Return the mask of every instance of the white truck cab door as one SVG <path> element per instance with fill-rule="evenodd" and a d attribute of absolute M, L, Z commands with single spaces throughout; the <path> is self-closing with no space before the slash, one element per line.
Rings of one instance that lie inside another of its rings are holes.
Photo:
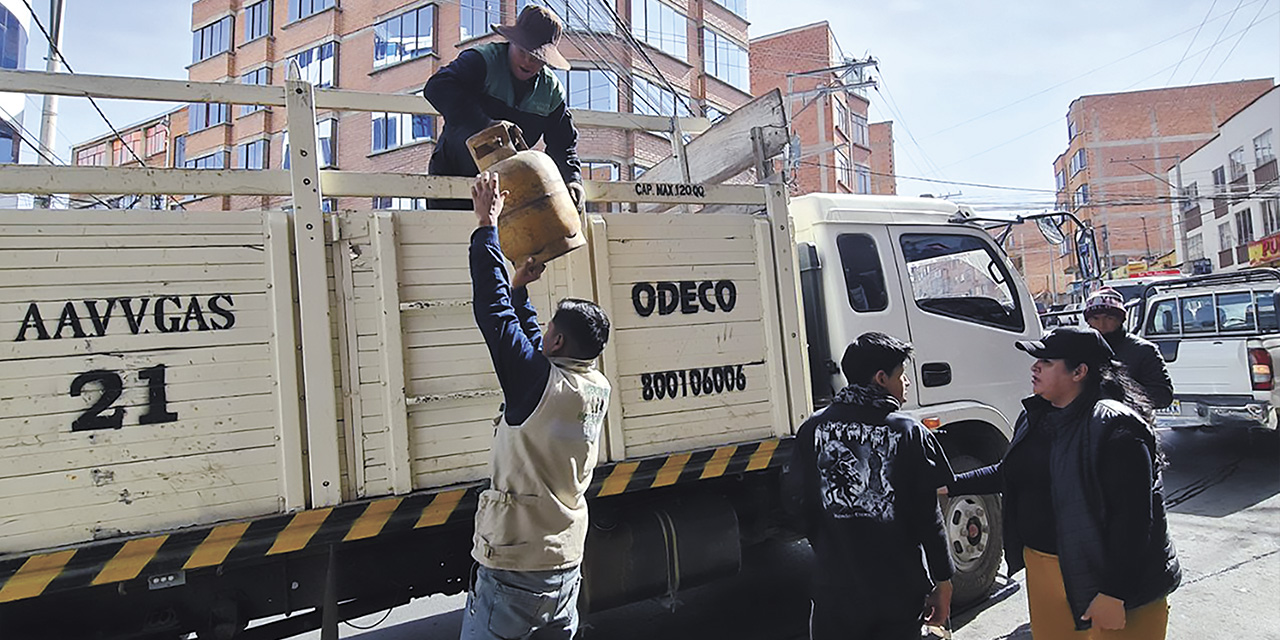
<path fill-rule="evenodd" d="M 823 258 L 823 297 L 825 301 L 830 355 L 837 366 L 848 344 L 864 332 L 877 331 L 906 340 L 909 336 L 895 253 L 887 227 L 880 225 L 841 224 L 828 227 L 829 233 L 823 232 L 819 241 L 819 253 Z M 840 390 L 847 382 L 842 372 L 832 376 L 832 390 Z M 822 397 L 827 390 L 815 390 L 815 396 Z M 810 340 L 820 338 L 810 334 Z"/>
<path fill-rule="evenodd" d="M 1021 409 L 1020 400 L 1030 392 L 1031 358 L 1015 347 L 1015 340 L 1040 338 L 1041 329 L 1034 305 L 1024 282 L 987 234 L 977 229 L 904 226 L 890 228 L 910 335 L 915 348 L 913 390 L 921 407 L 960 401 L 977 401 L 997 408 L 1012 425 Z"/>

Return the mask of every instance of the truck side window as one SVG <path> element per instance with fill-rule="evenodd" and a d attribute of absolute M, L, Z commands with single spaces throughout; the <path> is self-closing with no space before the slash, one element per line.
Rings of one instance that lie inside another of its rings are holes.
<path fill-rule="evenodd" d="M 1256 331 L 1256 311 L 1253 305 L 1253 293 L 1248 291 L 1224 293 L 1217 295 L 1216 309 L 1219 331 Z"/>
<path fill-rule="evenodd" d="M 1204 333 L 1216 331 L 1216 317 L 1212 294 L 1179 299 L 1181 303 L 1181 313 L 1184 333 Z"/>
<path fill-rule="evenodd" d="M 956 234 L 904 234 L 901 238 L 902 249 L 908 268 L 912 291 L 917 306 L 924 311 L 957 319 L 1014 331 L 1023 331 L 1025 323 L 1006 263 L 990 246 L 973 236 Z"/>
<path fill-rule="evenodd" d="M 1157 302 L 1150 313 L 1146 334 L 1150 336 L 1165 335 L 1177 335 L 1180 331 L 1177 299 L 1171 299 Z"/>
<path fill-rule="evenodd" d="M 842 234 L 837 237 L 837 245 L 840 256 L 850 307 L 858 313 L 885 311 L 888 305 L 888 295 L 882 266 L 877 248 L 872 237 L 866 234 Z"/>
<path fill-rule="evenodd" d="M 1268 293 L 1260 293 L 1256 295 L 1256 308 L 1258 327 L 1260 331 L 1275 331 L 1280 330 L 1280 321 L 1278 321 L 1277 315 L 1272 294 Z"/>

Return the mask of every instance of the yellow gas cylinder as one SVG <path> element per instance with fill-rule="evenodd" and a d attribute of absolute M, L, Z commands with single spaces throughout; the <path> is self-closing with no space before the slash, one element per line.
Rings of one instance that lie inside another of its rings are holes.
<path fill-rule="evenodd" d="M 467 139 L 468 148 L 479 170 L 498 173 L 500 189 L 509 192 L 497 223 L 499 239 L 504 255 L 519 266 L 530 256 L 542 264 L 586 244 L 582 233 L 579 215 L 557 166 L 549 156 L 542 152 L 528 149 L 519 128 L 513 123 L 500 121 Z"/>

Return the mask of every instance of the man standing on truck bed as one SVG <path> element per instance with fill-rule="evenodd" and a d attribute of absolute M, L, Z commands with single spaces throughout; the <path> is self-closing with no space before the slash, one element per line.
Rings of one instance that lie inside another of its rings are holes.
<path fill-rule="evenodd" d="M 1086 302 L 1084 317 L 1088 325 L 1100 333 L 1114 352 L 1116 359 L 1126 366 L 1128 373 L 1142 388 L 1154 410 L 1171 406 L 1173 399 L 1173 385 L 1164 360 L 1157 346 L 1149 341 L 1128 332 L 1124 327 L 1127 315 L 1122 295 L 1115 290 L 1104 288 L 1091 295 Z"/>
<path fill-rule="evenodd" d="M 505 401 L 492 447 L 490 488 L 479 494 L 472 554 L 479 565 L 466 601 L 461 636 L 464 640 L 500 638 L 572 638 L 578 626 L 577 604 L 588 515 L 585 497 L 598 456 L 599 436 L 612 387 L 594 363 L 608 339 L 610 322 L 601 308 L 589 300 L 562 299 L 543 334 L 525 286 L 539 278 L 545 267 L 529 259 L 508 281 L 495 226 L 505 200 L 495 173 L 479 175 L 472 189 L 478 226 L 471 238 L 469 254 L 475 318 L 492 357 Z"/>
<path fill-rule="evenodd" d="M 472 177 L 479 172 L 466 144 L 466 140 L 498 120 L 510 121 L 519 127 L 528 146 L 533 147 L 541 137 L 545 142 L 545 151 L 555 162 L 575 204 L 581 210 L 584 198 L 577 149 L 578 132 L 568 111 L 563 84 L 547 67 L 568 71 L 570 65 L 557 48 L 563 29 L 560 19 L 547 8 L 531 3 L 520 14 L 514 26 L 493 25 L 493 29 L 508 41 L 483 44 L 464 51 L 452 62 L 435 73 L 424 86 L 424 97 L 443 115 L 444 123 L 429 163 L 429 175 Z M 445 200 L 434 204 L 433 208 L 467 209 L 466 202 Z"/>
<path fill-rule="evenodd" d="M 913 418 L 898 412 L 909 385 L 904 366 L 912 351 L 911 345 L 884 333 L 870 332 L 859 336 L 846 350 L 840 364 L 849 384 L 836 394 L 831 404 L 808 419 L 797 433 L 793 455 L 783 476 L 789 511 L 811 543 L 816 558 L 809 634 L 812 640 L 842 639 L 919 640 L 922 616 L 929 624 L 944 625 L 949 615 L 953 567 L 936 491 L 954 478 L 950 465 L 935 437 Z"/>

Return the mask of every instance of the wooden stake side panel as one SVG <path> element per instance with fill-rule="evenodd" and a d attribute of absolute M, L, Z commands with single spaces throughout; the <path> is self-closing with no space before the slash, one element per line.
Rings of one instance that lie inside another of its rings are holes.
<path fill-rule="evenodd" d="M 268 213 L 0 211 L 0 514 L 0 554 L 90 541 L 119 535 L 279 513 L 300 494 L 301 477 L 285 477 L 301 452 L 282 452 L 281 441 L 297 441 L 282 418 L 281 376 L 278 358 L 296 358 L 294 346 L 274 347 L 284 319 L 275 316 L 291 284 L 275 280 L 288 270 L 288 234 L 271 234 Z"/>
<path fill-rule="evenodd" d="M 626 459 L 767 438 L 774 432 L 776 387 L 785 384 L 770 357 L 781 350 L 768 344 L 777 334 L 766 330 L 766 314 L 777 308 L 772 287 L 763 282 L 771 256 L 757 240 L 757 217 L 732 214 L 634 214 L 603 217 L 607 242 L 608 274 L 597 274 L 597 287 L 612 308 L 614 389 L 621 397 L 621 427 L 610 432 L 622 435 Z"/>

